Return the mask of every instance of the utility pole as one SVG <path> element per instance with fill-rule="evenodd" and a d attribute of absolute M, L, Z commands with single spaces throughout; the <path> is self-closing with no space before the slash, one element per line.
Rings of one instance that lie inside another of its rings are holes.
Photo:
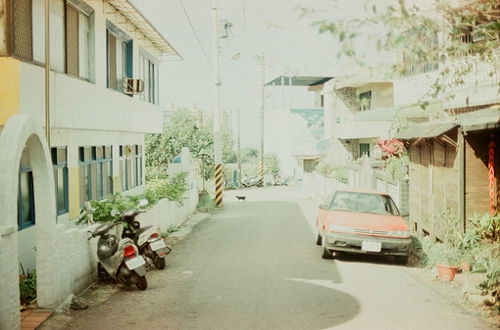
<path fill-rule="evenodd" d="M 261 187 L 265 185 L 264 178 L 264 116 L 265 84 L 265 53 L 262 53 L 261 58 L 261 95 L 260 118 L 260 142 L 259 165 L 259 175 Z"/>
<path fill-rule="evenodd" d="M 240 110 L 238 107 L 237 111 L 237 115 L 238 135 L 237 139 L 238 151 L 238 188 L 240 187 L 242 179 L 241 166 L 241 153 L 240 136 L 241 132 L 240 125 Z"/>
<path fill-rule="evenodd" d="M 223 189 L 222 184 L 222 151 L 221 142 L 220 119 L 220 78 L 219 59 L 218 26 L 218 13 L 217 0 L 212 0 L 212 27 L 213 49 L 213 66 L 214 94 L 213 117 L 214 143 L 214 153 L 215 175 L 215 205 L 221 208 L 223 203 L 222 192 Z"/>
<path fill-rule="evenodd" d="M 45 64 L 44 69 L 45 77 L 45 114 L 44 118 L 45 132 L 46 137 L 48 146 L 50 151 L 51 145 L 51 136 L 50 132 L 51 128 L 50 111 L 50 22 L 50 0 L 45 0 L 44 5 L 45 13 L 45 26 L 44 24 L 45 32 Z"/>

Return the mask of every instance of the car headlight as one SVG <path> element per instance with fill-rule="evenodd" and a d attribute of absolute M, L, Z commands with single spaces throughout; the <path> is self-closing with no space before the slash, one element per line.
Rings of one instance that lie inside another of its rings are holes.
<path fill-rule="evenodd" d="M 388 234 L 390 236 L 404 237 L 408 237 L 410 236 L 410 232 L 407 230 L 398 230 L 396 231 L 389 231 Z"/>
<path fill-rule="evenodd" d="M 354 228 L 346 226 L 343 226 L 331 224 L 329 227 L 329 230 L 332 231 L 338 232 L 353 233 L 355 232 Z"/>

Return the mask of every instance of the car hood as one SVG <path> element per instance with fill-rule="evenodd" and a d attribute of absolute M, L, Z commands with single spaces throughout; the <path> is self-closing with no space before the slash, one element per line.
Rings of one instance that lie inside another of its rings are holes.
<path fill-rule="evenodd" d="M 398 230 L 402 231 L 404 230 L 408 231 L 409 228 L 405 220 L 400 216 L 365 213 L 338 211 L 329 211 L 327 215 L 327 221 L 331 224 L 359 229 L 377 231 L 394 231 Z"/>

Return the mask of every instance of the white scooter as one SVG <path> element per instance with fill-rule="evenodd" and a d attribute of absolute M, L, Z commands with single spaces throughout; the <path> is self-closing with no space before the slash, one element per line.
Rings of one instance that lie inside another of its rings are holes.
<path fill-rule="evenodd" d="M 112 228 L 116 226 L 116 223 L 106 223 L 97 227 L 93 232 L 88 232 L 92 235 L 89 239 L 99 236 L 97 244 L 97 253 L 99 261 L 98 268 L 98 274 L 101 276 L 107 274 L 118 283 L 128 286 L 135 284 L 139 290 L 146 290 L 147 286 L 145 262 L 144 258 L 140 255 L 137 248 L 131 239 L 125 238 L 118 241 L 117 236 L 108 233 Z"/>
<path fill-rule="evenodd" d="M 145 212 L 141 210 L 128 210 L 121 214 L 116 221 L 122 222 L 124 226 L 122 238 L 128 238 L 132 239 L 139 249 L 139 253 L 143 256 L 146 261 L 148 269 L 152 265 L 161 270 L 165 268 L 166 263 L 165 258 L 166 255 L 171 252 L 171 249 L 165 244 L 157 227 L 152 225 L 149 225 L 142 227 L 138 221 L 135 221 L 135 217 L 139 214 Z M 148 204 L 147 200 L 141 200 L 138 206 L 144 206 Z"/>

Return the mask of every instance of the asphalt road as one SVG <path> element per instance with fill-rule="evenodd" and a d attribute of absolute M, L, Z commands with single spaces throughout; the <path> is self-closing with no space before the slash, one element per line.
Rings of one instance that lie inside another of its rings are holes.
<path fill-rule="evenodd" d="M 135 288 L 103 286 L 95 291 L 109 292 L 99 302 L 82 311 L 72 311 L 70 315 L 57 315 L 50 318 L 38 329 L 296 329 L 433 329 L 490 329 L 486 323 L 458 304 L 447 294 L 424 276 L 421 269 L 396 265 L 391 258 L 357 257 L 349 256 L 334 260 L 322 260 L 319 247 L 315 245 L 314 220 L 315 206 L 301 198 L 296 198 L 299 192 L 292 187 L 274 187 L 225 193 L 225 206 L 194 227 L 187 237 L 176 244 L 164 270 L 151 270 L 147 275 L 149 286 L 143 293 Z M 233 193 L 247 196 L 246 202 L 236 202 Z"/>

